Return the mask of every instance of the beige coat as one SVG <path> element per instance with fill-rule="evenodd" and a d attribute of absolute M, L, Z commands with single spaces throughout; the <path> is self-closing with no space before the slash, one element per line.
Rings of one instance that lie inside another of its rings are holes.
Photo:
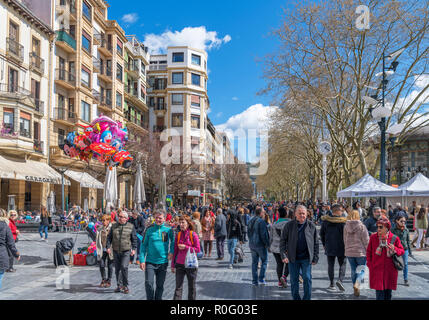
<path fill-rule="evenodd" d="M 103 255 L 104 249 L 105 248 L 102 243 L 102 230 L 105 229 L 106 235 L 106 240 L 112 226 L 112 224 L 111 224 L 106 228 L 103 226 L 99 226 L 97 230 L 96 237 L 96 242 L 97 258 L 99 262 L 101 260 Z M 113 251 L 112 249 L 109 255 L 109 260 L 113 260 L 114 259 L 113 255 Z"/>
<path fill-rule="evenodd" d="M 366 257 L 366 251 L 368 246 L 369 240 L 369 236 L 368 231 L 364 224 L 359 220 L 352 220 L 346 222 L 344 229 L 344 235 L 343 233 L 345 248 L 345 257 Z"/>

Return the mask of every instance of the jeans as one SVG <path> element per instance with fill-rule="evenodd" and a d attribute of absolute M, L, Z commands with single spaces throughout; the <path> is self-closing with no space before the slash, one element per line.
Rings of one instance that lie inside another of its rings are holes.
<path fill-rule="evenodd" d="M 45 239 L 48 239 L 48 226 L 40 225 L 39 228 L 39 233 L 41 238 L 43 238 L 43 233 L 45 233 Z"/>
<path fill-rule="evenodd" d="M 204 251 L 206 256 L 211 256 L 213 244 L 213 241 L 209 241 L 211 240 L 207 241 L 204 241 Z"/>
<path fill-rule="evenodd" d="M 392 300 L 392 290 L 388 289 L 386 290 L 376 290 L 376 300 Z"/>
<path fill-rule="evenodd" d="M 173 301 L 174 300 L 182 300 L 183 285 L 185 276 L 187 277 L 188 283 L 188 300 L 196 300 L 196 281 L 198 269 L 196 268 L 193 269 L 189 268 L 185 268 L 184 265 L 176 264 L 176 287 Z"/>
<path fill-rule="evenodd" d="M 263 247 L 261 248 L 251 249 L 252 261 L 252 280 L 253 284 L 258 284 L 258 278 L 260 282 L 261 282 L 265 280 L 265 275 L 267 267 L 268 259 L 268 253 L 267 248 Z M 261 267 L 259 275 L 259 279 L 258 276 L 258 266 L 259 260 L 260 258 L 262 263 Z"/>
<path fill-rule="evenodd" d="M 225 236 L 221 236 L 216 238 L 216 245 L 218 258 L 224 258 L 224 246 L 226 237 Z"/>
<path fill-rule="evenodd" d="M 348 257 L 348 260 L 350 264 L 351 270 L 352 283 L 355 284 L 357 280 L 359 280 L 361 284 L 364 278 L 365 272 L 365 268 L 363 268 L 358 274 L 356 271 L 358 266 L 366 266 L 366 257 Z"/>
<path fill-rule="evenodd" d="M 228 239 L 228 250 L 230 257 L 229 265 L 233 265 L 234 261 L 235 253 L 235 248 L 237 244 L 238 240 L 239 239 L 234 238 L 232 239 Z"/>
<path fill-rule="evenodd" d="M 135 257 L 137 261 L 139 259 L 140 247 L 141 243 L 138 239 L 137 243 L 137 247 L 136 254 L 134 256 L 130 256 L 130 262 L 132 262 L 133 264 Z"/>
<path fill-rule="evenodd" d="M 107 252 L 103 252 L 103 254 L 101 259 L 99 262 L 100 271 L 102 279 L 102 280 L 106 280 L 110 282 L 112 278 L 113 270 L 114 260 L 110 260 L 108 255 Z M 106 263 L 107 265 L 108 272 L 107 273 L 107 278 L 105 269 L 106 267 Z"/>
<path fill-rule="evenodd" d="M 405 252 L 403 256 L 402 256 L 404 264 L 404 268 L 403 272 L 404 280 L 407 281 L 408 281 L 408 264 L 409 250 L 405 250 Z"/>
<path fill-rule="evenodd" d="M 127 287 L 128 285 L 128 269 L 130 258 L 131 251 L 127 251 L 121 252 L 114 251 L 115 272 L 116 276 L 117 282 L 118 287 L 122 286 Z"/>
<path fill-rule="evenodd" d="M 303 300 L 311 300 L 312 280 L 311 269 L 312 271 L 312 266 L 309 260 L 298 260 L 293 263 L 289 261 L 289 267 L 291 287 L 291 292 L 294 300 L 301 300 L 299 292 L 299 276 L 301 273 L 304 283 L 304 293 Z"/>
<path fill-rule="evenodd" d="M 328 256 L 328 273 L 331 285 L 334 281 L 334 276 L 335 258 L 339 259 L 338 260 L 339 266 L 339 281 L 343 282 L 345 276 L 346 270 L 346 258 L 342 257 Z"/>
<path fill-rule="evenodd" d="M 197 257 L 198 259 L 202 259 L 204 256 L 205 251 L 204 250 L 203 246 L 203 242 L 200 238 L 200 251 L 201 252 L 197 253 Z"/>
<path fill-rule="evenodd" d="M 4 270 L 1 270 L 0 273 L 0 290 L 2 287 L 2 281 L 4 274 Z"/>
<path fill-rule="evenodd" d="M 287 278 L 289 274 L 289 271 L 288 264 L 284 264 L 281 258 L 281 257 L 280 253 L 273 253 L 274 256 L 277 264 L 276 270 L 279 282 L 281 277 Z"/>
<path fill-rule="evenodd" d="M 145 285 L 147 300 L 162 300 L 163 293 L 164 289 L 164 284 L 167 273 L 168 263 L 162 264 L 158 264 L 146 263 L 145 276 Z M 156 289 L 154 289 L 154 279 L 156 276 Z"/>

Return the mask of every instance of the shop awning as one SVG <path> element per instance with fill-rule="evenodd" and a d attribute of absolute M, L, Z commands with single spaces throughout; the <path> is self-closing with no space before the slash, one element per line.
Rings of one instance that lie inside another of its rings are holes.
<path fill-rule="evenodd" d="M 67 170 L 64 174 L 75 181 L 80 183 L 81 187 L 87 188 L 98 189 L 104 189 L 104 184 L 100 182 L 96 179 L 87 173 L 85 172 L 80 172 L 69 170 Z"/>
<path fill-rule="evenodd" d="M 46 183 L 55 184 L 62 184 L 62 175 L 52 168 L 47 164 L 42 162 L 27 160 L 19 160 L 3 157 L 5 156 L 0 156 L 0 179 L 22 180 L 30 182 Z M 64 178 L 64 185 L 70 185 L 70 181 Z"/>

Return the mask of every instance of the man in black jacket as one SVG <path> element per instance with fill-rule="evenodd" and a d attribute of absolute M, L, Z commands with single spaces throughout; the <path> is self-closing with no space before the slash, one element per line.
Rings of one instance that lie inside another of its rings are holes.
<path fill-rule="evenodd" d="M 328 272 L 330 283 L 328 290 L 335 290 L 334 279 L 334 273 L 335 259 L 338 258 L 339 268 L 339 278 L 336 284 L 340 290 L 344 292 L 345 290 L 343 283 L 346 271 L 346 262 L 344 241 L 343 236 L 343 232 L 347 218 L 342 217 L 343 211 L 341 205 L 337 204 L 332 207 L 332 216 L 326 216 L 322 217 L 322 224 L 320 234 L 321 241 L 325 250 L 325 254 L 327 255 L 328 263 Z"/>
<path fill-rule="evenodd" d="M 285 225 L 281 235 L 280 246 L 280 251 L 281 257 L 284 263 L 289 265 L 291 288 L 292 295 L 294 300 L 301 300 L 299 292 L 299 276 L 301 272 L 304 282 L 304 295 L 303 300 L 311 300 L 312 281 L 311 268 L 318 263 L 319 255 L 319 243 L 317 231 L 315 224 L 307 219 L 307 208 L 299 204 L 295 211 L 295 220 L 291 221 Z"/>
<path fill-rule="evenodd" d="M 137 210 L 134 210 L 129 220 L 129 223 L 133 224 L 135 228 L 136 232 L 136 234 L 138 234 L 143 237 L 145 230 L 145 220 L 142 215 L 139 214 Z M 140 249 L 141 242 L 137 240 L 137 253 L 139 253 L 133 256 L 130 256 L 130 263 L 131 265 L 134 261 L 134 257 L 136 256 L 137 261 L 136 262 L 137 265 L 141 265 L 140 264 L 139 260 L 138 262 Z"/>

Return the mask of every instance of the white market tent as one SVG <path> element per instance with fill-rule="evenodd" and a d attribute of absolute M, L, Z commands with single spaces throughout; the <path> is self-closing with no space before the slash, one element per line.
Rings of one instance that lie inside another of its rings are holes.
<path fill-rule="evenodd" d="M 357 182 L 351 186 L 337 193 L 337 198 L 352 198 L 375 197 L 402 197 L 402 191 L 396 188 L 390 186 L 381 182 L 373 177 L 369 174 L 367 174 Z"/>
<path fill-rule="evenodd" d="M 400 196 L 389 198 L 387 199 L 388 203 L 393 206 L 397 203 L 401 203 L 405 207 L 410 207 L 415 200 L 418 205 L 424 204 L 425 206 L 429 204 L 429 179 L 421 173 L 418 173 L 416 176 L 406 183 L 397 188 L 402 191 L 402 195 Z"/>

